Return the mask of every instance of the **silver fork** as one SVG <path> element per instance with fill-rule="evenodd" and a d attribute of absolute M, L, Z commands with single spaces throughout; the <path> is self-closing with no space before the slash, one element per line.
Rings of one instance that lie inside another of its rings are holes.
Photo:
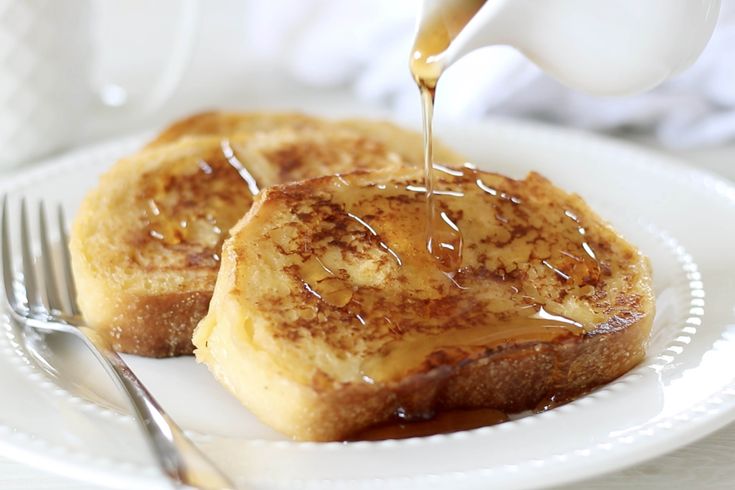
<path fill-rule="evenodd" d="M 76 293 L 71 268 L 63 209 L 59 205 L 57 220 L 63 252 L 59 264 L 55 264 L 51 249 L 46 213 L 42 201 L 39 206 L 41 256 L 37 268 L 34 260 L 29 222 L 25 199 L 21 201 L 20 225 L 23 280 L 20 284 L 25 290 L 25 301 L 17 293 L 14 283 L 8 214 L 8 198 L 3 196 L 0 248 L 1 252 L 4 289 L 11 316 L 24 328 L 67 333 L 81 339 L 94 355 L 119 388 L 126 394 L 135 413 L 136 419 L 150 446 L 160 468 L 174 486 L 179 488 L 226 489 L 234 488 L 233 484 L 188 438 L 160 406 L 119 355 L 112 348 L 108 339 L 96 330 L 85 325 L 76 303 Z M 61 273 L 56 275 L 57 265 Z M 62 298 L 62 292 L 66 292 L 66 298 Z"/>

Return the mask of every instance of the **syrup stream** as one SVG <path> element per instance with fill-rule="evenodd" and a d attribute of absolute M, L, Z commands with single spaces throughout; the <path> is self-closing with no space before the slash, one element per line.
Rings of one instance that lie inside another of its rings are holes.
<path fill-rule="evenodd" d="M 435 11 L 424 18 L 419 28 L 409 62 L 412 75 L 418 86 L 420 92 L 422 108 L 424 147 L 424 174 L 426 193 L 427 252 L 434 257 L 440 269 L 451 276 L 462 267 L 462 235 L 458 226 L 444 213 L 437 209 L 437 204 L 434 198 L 436 184 L 433 157 L 433 113 L 437 83 L 445 68 L 441 55 L 485 2 L 485 0 L 446 0 L 435 5 Z"/>

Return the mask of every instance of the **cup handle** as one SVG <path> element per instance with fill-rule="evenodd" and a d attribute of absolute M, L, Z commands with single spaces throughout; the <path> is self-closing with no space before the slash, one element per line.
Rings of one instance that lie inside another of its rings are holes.
<path fill-rule="evenodd" d="M 104 87 L 100 94 L 100 104 L 103 108 L 98 115 L 105 119 L 115 120 L 116 124 L 122 125 L 149 115 L 162 107 L 170 98 L 179 85 L 190 60 L 196 40 L 196 35 L 199 27 L 198 16 L 201 4 L 200 0 L 182 0 L 178 2 L 181 6 L 175 31 L 174 49 L 151 88 L 145 91 L 145 95 L 128 100 L 124 100 L 124 91 L 121 100 L 116 100 L 115 89 L 122 90 L 122 88 L 112 85 L 107 88 L 110 92 L 104 94 Z"/>

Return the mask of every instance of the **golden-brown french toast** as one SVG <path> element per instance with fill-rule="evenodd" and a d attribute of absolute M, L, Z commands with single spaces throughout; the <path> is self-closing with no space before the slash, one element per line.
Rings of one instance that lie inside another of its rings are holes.
<path fill-rule="evenodd" d="M 162 357 L 192 353 L 191 333 L 206 312 L 218 269 L 221 244 L 230 227 L 249 209 L 254 195 L 267 186 L 306 178 L 364 169 L 392 169 L 409 164 L 393 150 L 390 143 L 373 139 L 359 131 L 336 126 L 328 128 L 326 122 L 320 127 L 284 128 L 222 136 L 191 136 L 171 143 L 155 145 L 117 163 L 101 178 L 98 186 L 86 196 L 74 223 L 71 240 L 72 264 L 78 287 L 79 304 L 88 323 L 111 333 L 116 350 L 148 356 Z"/>
<path fill-rule="evenodd" d="M 253 112 L 253 113 L 213 111 L 196 114 L 176 122 L 167 128 L 147 145 L 151 147 L 198 135 L 217 136 L 226 136 L 236 134 L 269 131 L 276 129 L 290 129 L 297 130 L 308 129 L 326 131 L 341 129 L 353 130 L 373 141 L 379 142 L 389 147 L 407 161 L 419 164 L 423 162 L 423 147 L 422 136 L 414 131 L 408 130 L 386 121 L 363 119 L 331 120 L 298 113 Z M 434 141 L 434 157 L 437 162 L 463 164 L 464 160 L 453 150 L 445 146 L 439 141 Z"/>
<path fill-rule="evenodd" d="M 458 270 L 444 273 L 426 249 L 425 192 L 420 171 L 404 168 L 382 173 L 356 173 L 271 187 L 257 196 L 251 209 L 233 229 L 222 250 L 222 263 L 209 311 L 193 334 L 197 357 L 241 402 L 264 422 L 297 440 L 339 440 L 396 417 L 421 419 L 449 409 L 493 408 L 509 413 L 535 408 L 542 400 L 572 398 L 620 376 L 642 360 L 654 313 L 651 274 L 647 259 L 600 218 L 577 196 L 564 193 L 535 172 L 518 181 L 468 167 L 439 169 L 436 198 L 441 216 L 461 230 L 462 263 Z"/>

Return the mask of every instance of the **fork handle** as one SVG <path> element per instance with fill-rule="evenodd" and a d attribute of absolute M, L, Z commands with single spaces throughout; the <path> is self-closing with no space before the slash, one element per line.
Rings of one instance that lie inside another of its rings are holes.
<path fill-rule="evenodd" d="M 147 436 L 148 441 L 161 469 L 178 488 L 195 488 L 211 490 L 234 489 L 234 485 L 188 438 L 177 424 L 168 416 L 125 362 L 111 346 L 109 341 L 92 327 L 79 327 L 80 337 L 95 356 L 118 386 L 128 397 L 135 412 L 137 421 Z"/>

